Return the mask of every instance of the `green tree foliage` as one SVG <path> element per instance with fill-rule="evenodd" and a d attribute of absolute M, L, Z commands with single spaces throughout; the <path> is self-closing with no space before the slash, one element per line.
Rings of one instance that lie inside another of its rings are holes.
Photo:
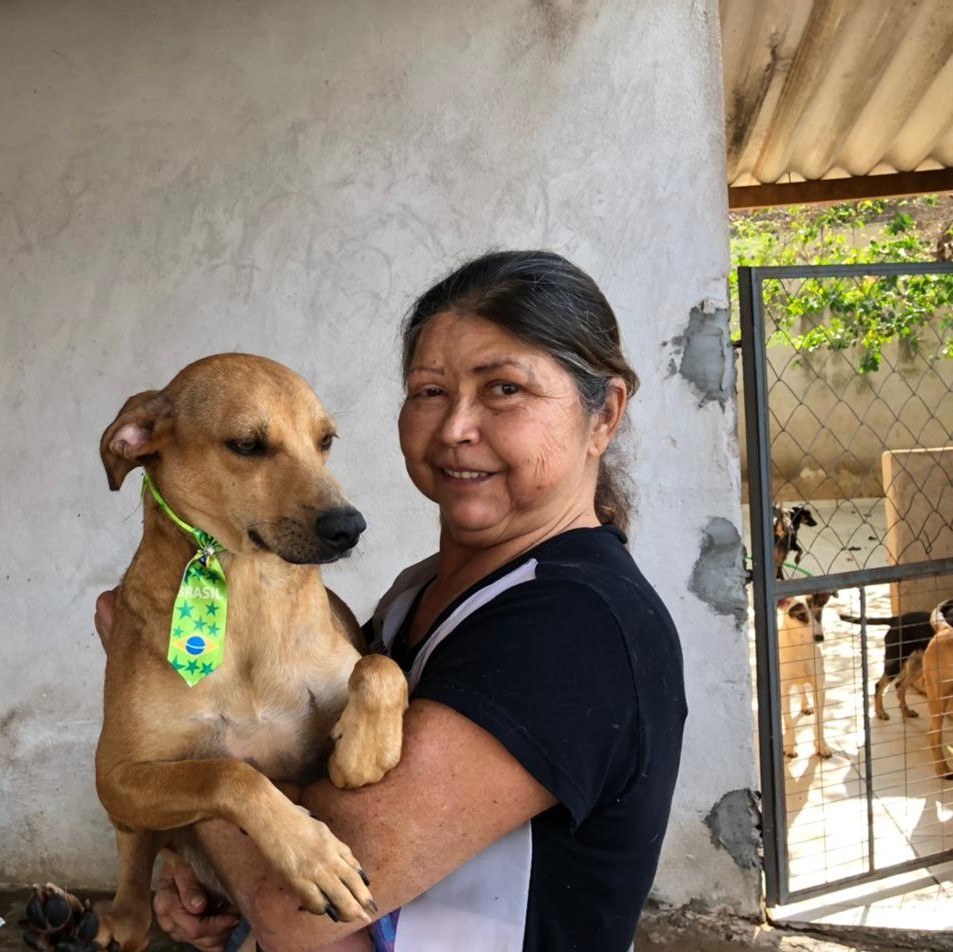
<path fill-rule="evenodd" d="M 911 350 L 919 350 L 929 327 L 929 339 L 940 340 L 935 356 L 953 358 L 953 274 L 915 274 L 898 276 L 804 278 L 792 294 L 789 280 L 764 280 L 765 306 L 775 325 L 768 344 L 788 343 L 799 351 L 860 349 L 859 369 L 862 374 L 879 369 L 885 343 L 902 340 Z M 733 215 L 731 223 L 732 270 L 730 276 L 731 301 L 737 310 L 737 266 L 863 264 L 926 262 L 935 261 L 934 243 L 924 236 L 916 218 L 918 210 L 938 204 L 934 195 L 900 202 L 868 201 L 822 207 L 799 207 Z"/>

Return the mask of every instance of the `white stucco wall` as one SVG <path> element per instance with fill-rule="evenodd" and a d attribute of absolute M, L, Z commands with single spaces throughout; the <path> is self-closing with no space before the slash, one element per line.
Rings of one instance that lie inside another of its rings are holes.
<path fill-rule="evenodd" d="M 703 819 L 726 792 L 754 785 L 746 646 L 732 617 L 718 614 L 687 588 L 711 518 L 741 525 L 733 407 L 706 401 L 673 369 L 691 309 L 705 299 L 724 305 L 728 253 L 716 0 L 491 0 L 477 5 L 456 0 L 249 0 L 200 4 L 184 0 L 15 0 L 0 5 L 0 505 L 4 543 L 0 597 L 0 884 L 62 878 L 75 885 L 107 886 L 114 875 L 113 837 L 93 791 L 92 754 L 98 730 L 103 659 L 91 626 L 95 595 L 114 584 L 133 550 L 139 530 L 137 481 L 111 495 L 98 459 L 98 438 L 129 393 L 164 384 L 186 361 L 232 348 L 282 359 L 314 383 L 342 430 L 333 467 L 371 525 L 356 556 L 326 576 L 363 616 L 396 570 L 433 547 L 435 519 L 405 479 L 394 433 L 399 398 L 395 327 L 413 295 L 463 258 L 492 246 L 545 246 L 563 252 L 594 274 L 618 310 L 631 360 L 644 381 L 633 409 L 632 470 L 640 495 L 633 549 L 675 615 L 684 640 L 691 710 L 679 793 L 655 893 L 660 900 L 754 907 L 756 880 L 711 841 Z"/>

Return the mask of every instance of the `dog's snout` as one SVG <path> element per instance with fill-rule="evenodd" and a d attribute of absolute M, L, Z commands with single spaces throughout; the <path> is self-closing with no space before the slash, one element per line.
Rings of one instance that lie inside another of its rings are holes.
<path fill-rule="evenodd" d="M 350 505 L 324 513 L 318 517 L 316 524 L 317 533 L 322 542 L 335 552 L 342 553 L 352 548 L 357 542 L 361 534 L 366 528 L 366 521 L 358 510 Z"/>

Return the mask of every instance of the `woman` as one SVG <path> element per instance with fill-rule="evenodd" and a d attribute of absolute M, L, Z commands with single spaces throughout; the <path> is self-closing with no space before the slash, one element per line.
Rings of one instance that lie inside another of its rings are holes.
<path fill-rule="evenodd" d="M 619 332 L 612 310 L 592 279 L 561 257 L 547 252 L 502 252 L 472 260 L 421 296 L 405 324 L 403 364 L 407 395 L 399 419 L 400 444 L 411 480 L 440 510 L 439 553 L 400 575 L 366 631 L 406 669 L 412 688 L 402 761 L 382 782 L 359 791 L 338 791 L 326 780 L 293 794 L 352 848 L 370 874 L 375 899 L 385 920 L 344 940 L 338 948 L 395 948 L 397 952 L 627 951 L 653 878 L 675 784 L 685 710 L 680 649 L 671 619 L 625 549 L 623 498 L 606 455 L 638 380 L 620 352 Z M 221 820 L 200 824 L 202 841 L 265 951 L 326 947 L 363 927 L 308 915 L 238 830 Z M 155 903 L 159 923 L 176 938 L 210 949 L 219 949 L 233 920 L 194 916 L 195 884 L 181 867 L 163 872 Z"/>

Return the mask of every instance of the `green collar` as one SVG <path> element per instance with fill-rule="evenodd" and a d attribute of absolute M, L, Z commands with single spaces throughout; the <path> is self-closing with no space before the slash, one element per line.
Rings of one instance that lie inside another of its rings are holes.
<path fill-rule="evenodd" d="M 149 475 L 143 474 L 143 489 L 148 488 L 159 507 L 170 520 L 195 540 L 198 550 L 186 566 L 173 608 L 167 660 L 191 688 L 219 667 L 224 657 L 227 604 L 227 583 L 224 571 L 217 556 L 224 548 L 214 537 L 200 529 L 189 525 L 175 513 L 161 495 Z"/>

